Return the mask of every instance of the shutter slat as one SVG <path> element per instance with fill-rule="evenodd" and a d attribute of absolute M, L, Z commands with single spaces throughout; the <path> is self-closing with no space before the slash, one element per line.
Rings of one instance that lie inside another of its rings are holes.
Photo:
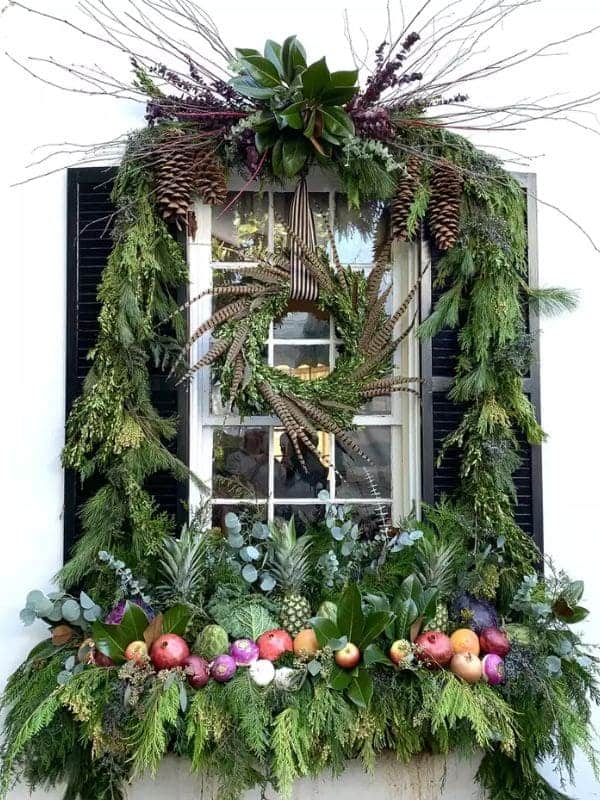
<path fill-rule="evenodd" d="M 101 305 L 97 298 L 97 291 L 113 244 L 110 234 L 110 225 L 115 209 L 110 197 L 116 169 L 82 168 L 68 170 L 67 231 L 67 353 L 66 376 L 67 415 L 76 397 L 81 393 L 84 379 L 92 364 L 86 356 L 96 342 L 99 328 L 98 321 Z M 104 483 L 101 477 L 93 477 L 82 487 L 78 478 L 70 469 L 65 474 L 64 521 L 64 547 L 65 559 L 82 531 L 77 510 Z M 186 452 L 185 439 L 186 421 L 182 401 L 182 397 L 161 372 L 151 367 L 151 400 L 161 416 L 173 416 L 179 414 L 182 420 L 179 437 L 168 446 L 171 451 L 180 455 Z M 149 480 L 147 488 L 156 499 L 161 509 L 183 521 L 186 489 L 168 473 L 158 473 Z"/>
<path fill-rule="evenodd" d="M 440 449 L 447 435 L 456 430 L 465 409 L 449 400 L 448 392 L 459 351 L 457 330 L 441 330 L 431 341 L 422 343 L 422 375 L 425 380 L 422 409 L 422 498 L 428 503 L 438 502 L 444 494 L 450 494 L 458 487 L 460 464 L 458 450 L 449 449 L 440 467 L 436 464 Z M 539 446 L 530 446 L 521 436 L 519 440 L 521 463 L 513 476 L 517 498 L 515 518 L 520 527 L 532 536 L 542 550 L 543 542 L 541 475 L 541 458 Z M 526 190 L 531 189 L 527 198 L 527 219 L 529 238 L 528 262 L 530 281 L 533 285 L 537 284 L 535 188 L 535 176 L 519 175 L 519 179 Z M 423 319 L 427 315 L 445 289 L 435 286 L 435 280 L 440 253 L 432 249 L 424 258 L 431 257 L 431 268 L 427 273 L 428 281 L 424 282 L 422 294 Z M 539 417 L 539 357 L 524 380 L 524 391 L 534 405 Z M 537 331 L 537 320 L 527 318 L 527 329 Z"/>

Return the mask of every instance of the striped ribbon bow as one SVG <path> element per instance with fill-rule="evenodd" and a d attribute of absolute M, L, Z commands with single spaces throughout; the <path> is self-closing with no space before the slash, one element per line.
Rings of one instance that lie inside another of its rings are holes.
<path fill-rule="evenodd" d="M 292 232 L 307 249 L 316 250 L 316 233 L 314 219 L 309 203 L 308 189 L 305 177 L 301 178 L 296 188 L 290 210 L 289 227 Z M 290 244 L 291 298 L 299 300 L 312 301 L 316 300 L 318 296 L 318 285 L 304 264 L 301 250 L 297 242 L 292 240 Z"/>

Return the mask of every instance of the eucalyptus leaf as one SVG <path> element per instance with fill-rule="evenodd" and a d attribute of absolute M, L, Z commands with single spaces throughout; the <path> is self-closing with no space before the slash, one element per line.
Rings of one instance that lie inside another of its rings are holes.
<path fill-rule="evenodd" d="M 227 539 L 228 539 L 228 543 L 233 549 L 237 549 L 241 548 L 244 542 L 244 539 L 241 533 L 229 533 Z"/>
<path fill-rule="evenodd" d="M 74 600 L 68 597 L 62 604 L 61 610 L 62 616 L 66 621 L 74 623 L 79 619 L 80 615 L 80 607 L 78 603 Z"/>
<path fill-rule="evenodd" d="M 264 572 L 261 576 L 260 585 L 261 590 L 265 592 L 269 592 L 273 590 L 276 585 L 276 581 L 274 577 L 268 572 Z"/>
<path fill-rule="evenodd" d="M 72 677 L 72 673 L 66 670 L 63 670 L 58 673 L 57 678 L 57 682 L 60 686 L 64 686 L 70 681 Z"/>
<path fill-rule="evenodd" d="M 180 706 L 181 712 L 185 714 L 188 706 L 188 697 L 185 685 L 182 683 L 180 684 L 179 693 Z"/>
<path fill-rule="evenodd" d="M 83 591 L 81 591 L 79 600 L 80 604 L 83 609 L 91 609 L 96 606 L 95 602 Z"/>
<path fill-rule="evenodd" d="M 317 675 L 321 672 L 322 668 L 321 664 L 318 660 L 314 659 L 308 663 L 307 668 L 308 672 L 313 676 Z"/>
<path fill-rule="evenodd" d="M 21 621 L 24 625 L 28 626 L 34 623 L 37 618 L 36 613 L 30 608 L 26 608 L 21 609 L 19 616 Z"/>
<path fill-rule="evenodd" d="M 247 563 L 243 568 L 241 572 L 243 578 L 249 583 L 254 583 L 258 577 L 258 573 L 255 567 L 251 563 Z"/>

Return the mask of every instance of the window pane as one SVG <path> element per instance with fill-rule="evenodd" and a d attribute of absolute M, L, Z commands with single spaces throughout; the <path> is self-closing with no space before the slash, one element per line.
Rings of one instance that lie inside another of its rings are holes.
<path fill-rule="evenodd" d="M 359 209 L 349 208 L 345 195 L 335 193 L 335 204 L 334 231 L 336 244 L 342 263 L 347 264 L 370 264 L 373 260 L 373 253 L 376 234 L 381 214 L 381 206 L 377 203 L 366 203 Z"/>
<path fill-rule="evenodd" d="M 284 521 L 288 520 L 293 516 L 297 533 L 300 535 L 305 533 L 309 529 L 323 521 L 325 514 L 325 505 L 274 505 L 274 518 Z"/>
<path fill-rule="evenodd" d="M 269 428 L 237 426 L 213 430 L 213 496 L 217 498 L 248 499 L 268 497 L 268 454 Z"/>
<path fill-rule="evenodd" d="M 225 518 L 228 512 L 233 512 L 238 516 L 244 526 L 251 526 L 255 521 L 267 522 L 267 507 L 265 504 L 255 505 L 230 504 L 226 505 L 212 504 L 212 526 L 225 529 Z"/>
<path fill-rule="evenodd" d="M 283 223 L 288 224 L 293 193 L 289 192 L 273 193 L 274 223 L 274 249 L 285 247 L 287 236 Z M 326 246 L 327 238 L 324 222 L 329 213 L 329 194 L 310 192 L 309 201 L 313 214 L 317 238 L 317 245 Z"/>
<path fill-rule="evenodd" d="M 329 338 L 330 331 L 329 324 L 329 316 L 317 309 L 314 304 L 292 301 L 288 313 L 280 320 L 274 323 L 273 332 L 274 339 L 318 339 Z"/>
<path fill-rule="evenodd" d="M 391 440 L 392 428 L 388 426 L 374 426 L 361 428 L 349 434 L 372 463 L 368 463 L 359 455 L 346 449 L 336 439 L 336 498 L 373 498 L 372 485 L 376 487 L 379 497 L 391 498 Z"/>
<path fill-rule="evenodd" d="M 328 488 L 328 470 L 315 454 L 305 448 L 302 450 L 306 467 L 305 471 L 302 466 L 285 430 L 277 427 L 274 431 L 274 493 L 276 498 L 303 498 L 316 497 L 321 490 Z M 320 432 L 318 436 L 317 449 L 324 462 L 329 463 L 331 438 L 329 434 Z"/>
<path fill-rule="evenodd" d="M 212 261 L 231 262 L 256 260 L 262 252 L 267 249 L 268 239 L 268 195 L 254 192 L 244 192 L 228 209 L 227 206 L 236 198 L 236 193 L 229 193 L 223 206 L 215 206 L 212 211 Z"/>
<path fill-rule="evenodd" d="M 310 380 L 326 376 L 329 372 L 329 345 L 276 345 L 273 349 L 273 365 L 278 369 L 305 380 Z"/>

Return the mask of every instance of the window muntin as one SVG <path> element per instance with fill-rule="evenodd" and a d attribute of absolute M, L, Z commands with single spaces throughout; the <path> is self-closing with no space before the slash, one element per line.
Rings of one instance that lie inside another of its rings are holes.
<path fill-rule="evenodd" d="M 191 466 L 212 488 L 213 521 L 219 525 L 226 511 L 235 510 L 268 520 L 294 513 L 300 527 L 321 517 L 325 506 L 318 493 L 327 488 L 332 500 L 355 505 L 365 517 L 365 525 L 374 524 L 384 513 L 395 518 L 408 511 L 417 499 L 415 491 L 418 481 L 406 479 L 410 461 L 407 447 L 414 447 L 415 435 L 407 436 L 406 394 L 375 398 L 366 403 L 355 419 L 357 430 L 352 434 L 372 463 L 350 453 L 328 433 L 319 433 L 318 447 L 325 464 L 307 453 L 308 474 L 301 470 L 276 417 L 239 417 L 235 410 L 223 409 L 219 389 L 206 369 L 192 387 Z M 260 252 L 284 244 L 284 230 L 280 220 L 287 219 L 293 192 L 246 190 L 230 209 L 198 207 L 200 237 L 191 244 L 190 266 L 194 293 L 236 275 L 242 259 L 246 265 L 254 263 Z M 294 303 L 284 318 L 272 324 L 264 355 L 269 364 L 307 379 L 326 374 L 333 366 L 341 344 L 336 334 L 334 323 L 312 304 Z M 326 244 L 324 220 L 326 215 L 333 230 L 342 263 L 366 272 L 371 268 L 376 208 L 367 208 L 358 213 L 347 209 L 345 197 L 333 191 L 309 192 L 320 244 Z M 402 275 L 408 260 L 396 257 L 385 279 L 394 283 L 389 306 L 399 303 L 408 287 L 409 274 Z M 414 374 L 417 360 L 397 352 L 396 361 L 400 374 Z M 192 326 L 211 314 L 211 301 L 196 304 Z M 194 357 L 198 359 L 209 343 L 199 342 Z M 416 452 L 412 469 L 418 468 Z M 408 372 L 402 362 L 411 362 Z"/>

